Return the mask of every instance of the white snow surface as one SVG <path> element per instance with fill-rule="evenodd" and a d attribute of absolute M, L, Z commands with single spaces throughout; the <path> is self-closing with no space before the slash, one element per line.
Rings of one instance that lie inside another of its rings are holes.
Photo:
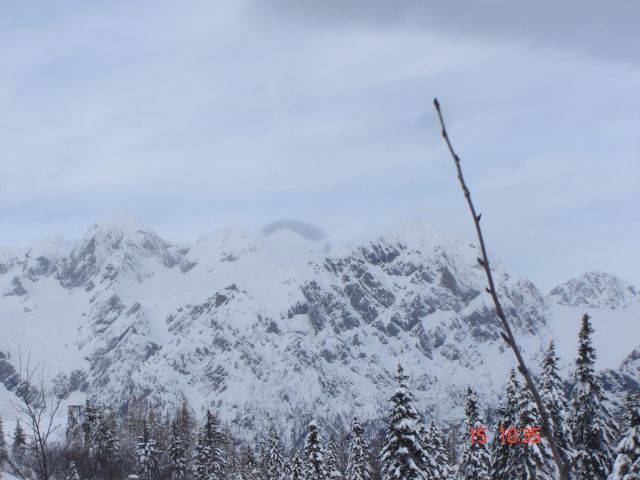
<path fill-rule="evenodd" d="M 0 406 L 0 414 L 11 419 L 10 392 L 4 387 L 30 354 L 32 364 L 44 365 L 47 376 L 74 392 L 65 404 L 82 403 L 87 395 L 94 402 L 123 408 L 131 398 L 143 399 L 164 409 L 174 409 L 186 398 L 197 413 L 213 406 L 239 435 L 275 424 L 287 433 L 296 430 L 313 416 L 347 424 L 355 413 L 364 421 L 383 418 L 394 385 L 393 374 L 399 361 L 404 367 L 421 410 L 446 421 L 458 421 L 463 415 L 463 391 L 472 383 L 485 403 L 499 398 L 514 359 L 501 338 L 482 269 L 477 265 L 478 248 L 425 224 L 413 224 L 387 233 L 355 248 L 329 247 L 327 240 L 310 239 L 290 228 L 275 228 L 267 235 L 236 225 L 218 230 L 188 245 L 174 245 L 134 220 L 127 218 L 97 223 L 75 244 L 53 238 L 26 250 L 0 249 Z M 491 260 L 503 305 L 526 357 L 532 360 L 553 337 L 568 370 L 575 354 L 582 306 L 559 305 L 541 294 L 533 283 Z M 633 304 L 624 308 L 592 308 L 600 368 L 616 368 L 640 344 L 639 305 Z M 640 375 L 635 359 L 627 359 L 625 374 Z"/>

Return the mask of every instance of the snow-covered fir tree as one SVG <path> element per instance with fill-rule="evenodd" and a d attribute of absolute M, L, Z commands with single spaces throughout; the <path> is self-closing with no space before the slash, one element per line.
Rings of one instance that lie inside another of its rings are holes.
<path fill-rule="evenodd" d="M 91 437 L 90 456 L 96 460 L 98 464 L 107 465 L 113 462 L 118 451 L 118 445 L 117 428 L 115 416 L 103 411 L 98 414 Z"/>
<path fill-rule="evenodd" d="M 337 447 L 333 436 L 330 436 L 326 446 L 325 457 L 325 463 L 326 469 L 331 480 L 339 480 L 343 478 L 343 476 L 338 467 L 338 459 Z"/>
<path fill-rule="evenodd" d="M 225 478 L 226 464 L 223 447 L 223 438 L 219 428 L 217 418 L 207 409 L 205 422 L 201 428 L 198 437 L 194 453 L 194 471 L 196 480 L 221 480 Z"/>
<path fill-rule="evenodd" d="M 87 398 L 84 408 L 84 417 L 82 425 L 82 429 L 84 436 L 84 445 L 87 450 L 90 451 L 92 443 L 93 436 L 97 422 L 98 418 L 98 411 L 96 407 L 90 403 Z"/>
<path fill-rule="evenodd" d="M 69 466 L 67 472 L 65 479 L 68 480 L 80 480 L 80 478 L 76 465 L 74 461 L 72 461 Z"/>
<path fill-rule="evenodd" d="M 478 428 L 486 428 L 485 422 L 478 405 L 477 395 L 473 388 L 469 386 L 466 393 L 466 399 L 465 412 L 466 418 L 465 427 L 465 437 L 467 440 L 464 446 L 457 477 L 460 480 L 490 480 L 489 472 L 491 464 L 491 457 L 488 448 L 488 443 L 480 443 L 478 440 Z M 476 436 L 474 443 L 471 441 L 471 429 L 473 429 Z"/>
<path fill-rule="evenodd" d="M 555 343 L 551 341 L 544 356 L 542 364 L 542 378 L 540 388 L 540 395 L 544 406 L 547 412 L 550 423 L 550 428 L 553 433 L 556 443 L 559 449 L 562 460 L 565 465 L 570 465 L 573 458 L 573 452 L 571 430 L 568 425 L 567 413 L 568 411 L 568 404 L 563 387 L 563 382 L 558 372 L 558 357 L 555 351 Z"/>
<path fill-rule="evenodd" d="M 290 478 L 292 470 L 292 467 L 290 459 L 285 458 L 284 462 L 283 473 L 283 478 L 284 480 L 288 480 Z"/>
<path fill-rule="evenodd" d="M 66 434 L 67 448 L 74 450 L 78 449 L 82 444 L 82 432 L 77 415 L 69 415 L 67 423 Z"/>
<path fill-rule="evenodd" d="M 18 419 L 13 435 L 13 443 L 11 448 L 12 452 L 12 456 L 17 465 L 21 466 L 25 463 L 27 452 L 27 440 L 26 435 L 23 429 L 19 420 Z"/>
<path fill-rule="evenodd" d="M 540 428 L 541 422 L 540 414 L 529 390 L 523 387 L 519 397 L 518 420 L 514 427 L 518 429 L 518 454 L 516 461 L 518 466 L 515 473 L 511 478 L 515 480 L 552 480 L 555 469 L 554 461 L 546 440 L 537 443 L 533 441 L 534 437 L 534 428 Z M 529 439 L 526 435 L 524 431 L 528 431 Z M 527 444 L 522 440 L 528 440 Z"/>
<path fill-rule="evenodd" d="M 303 463 L 298 454 L 296 453 L 293 457 L 291 462 L 291 466 L 289 475 L 288 480 L 305 480 L 306 478 Z"/>
<path fill-rule="evenodd" d="M 423 439 L 426 456 L 423 469 L 428 480 L 447 480 L 451 479 L 452 473 L 452 469 L 449 463 L 446 441 L 445 436 L 441 428 L 432 421 L 427 428 L 423 427 L 421 431 L 421 438 Z"/>
<path fill-rule="evenodd" d="M 357 417 L 354 417 L 351 428 L 351 438 L 345 475 L 345 480 L 371 480 L 372 476 L 371 468 L 368 460 L 369 456 L 368 447 L 364 435 L 364 431 L 359 422 Z"/>
<path fill-rule="evenodd" d="M 178 420 L 173 420 L 171 423 L 170 435 L 167 453 L 167 457 L 168 468 L 171 473 L 171 478 L 174 480 L 181 480 L 185 479 L 188 473 L 188 453 L 183 433 L 179 427 Z"/>
<path fill-rule="evenodd" d="M 135 455 L 138 475 L 144 479 L 154 479 L 157 474 L 159 457 L 160 453 L 156 446 L 156 440 L 152 438 L 148 422 L 146 418 L 143 420 L 142 435 L 138 437 L 138 441 L 136 445 Z"/>
<path fill-rule="evenodd" d="M 312 420 L 308 426 L 308 431 L 305 442 L 304 449 L 304 466 L 305 480 L 329 480 L 329 476 L 324 461 L 324 451 L 320 437 L 316 421 Z"/>
<path fill-rule="evenodd" d="M 181 437 L 185 443 L 187 450 L 189 450 L 193 443 L 193 434 L 195 426 L 195 422 L 193 419 L 187 403 L 183 402 L 180 410 L 177 416 L 177 424 L 179 431 Z"/>
<path fill-rule="evenodd" d="M 395 376 L 398 385 L 390 399 L 391 407 L 388 422 L 388 430 L 380 454 L 382 480 L 425 480 L 426 476 L 423 470 L 423 463 L 426 455 L 419 430 L 419 417 L 414 405 L 414 398 L 406 384 L 407 377 L 399 364 Z"/>
<path fill-rule="evenodd" d="M 197 439 L 193 455 L 193 464 L 194 476 L 196 480 L 208 480 L 210 475 L 211 444 L 208 440 L 204 424 L 200 429 Z"/>
<path fill-rule="evenodd" d="M 571 428 L 575 451 L 575 463 L 574 472 L 579 479 L 605 480 L 610 471 L 614 455 L 614 421 L 605 404 L 605 398 L 600 385 L 595 376 L 594 366 L 596 358 L 596 353 L 592 343 L 593 328 L 591 326 L 589 316 L 585 314 L 582 320 L 582 325 L 579 335 L 579 349 L 576 361 L 575 384 L 571 393 L 572 407 L 571 420 Z"/>
<path fill-rule="evenodd" d="M 640 393 L 636 392 L 628 394 L 625 400 L 627 425 L 622 439 L 619 443 L 616 450 L 616 456 L 610 476 L 608 480 L 640 480 Z"/>
<path fill-rule="evenodd" d="M 254 454 L 252 450 L 249 446 L 245 446 L 242 450 L 240 456 L 240 470 L 241 476 L 243 480 L 256 480 L 258 477 L 258 472 L 257 463 Z"/>
<path fill-rule="evenodd" d="M 278 435 L 273 428 L 268 431 L 265 441 L 265 468 L 268 480 L 280 480 L 284 479 L 284 464 L 283 445 Z"/>
<path fill-rule="evenodd" d="M 509 479 L 514 478 L 519 468 L 518 459 L 520 444 L 511 444 L 501 441 L 501 436 L 500 429 L 518 428 L 521 385 L 518 381 L 514 370 L 512 370 L 510 376 L 507 386 L 504 402 L 498 409 L 498 419 L 495 432 L 498 437 L 492 442 L 491 457 L 490 479 Z"/>

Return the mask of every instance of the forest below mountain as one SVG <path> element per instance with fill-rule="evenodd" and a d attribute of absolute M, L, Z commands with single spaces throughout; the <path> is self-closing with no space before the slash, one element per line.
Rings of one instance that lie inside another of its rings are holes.
<path fill-rule="evenodd" d="M 481 405 L 472 385 L 467 386 L 465 402 L 465 421 L 459 425 L 445 425 L 431 418 L 430 412 L 420 410 L 402 366 L 398 365 L 395 376 L 396 385 L 390 395 L 385 427 L 364 426 L 355 416 L 350 425 L 323 425 L 315 420 L 310 421 L 291 444 L 285 444 L 277 427 L 255 433 L 251 442 L 236 438 L 214 411 L 206 410 L 200 422 L 187 403 L 169 415 L 143 404 L 131 404 L 125 414 L 107 406 L 87 404 L 70 407 L 63 441 L 49 442 L 40 424 L 45 387 L 26 382 L 19 389 L 22 404 L 16 406 L 34 414 L 37 421 L 24 425 L 18 422 L 12 432 L 0 436 L 0 472 L 23 479 L 109 480 L 127 478 L 217 480 L 373 480 L 384 479 L 457 480 L 508 479 L 552 480 L 556 474 L 547 443 L 541 432 L 541 420 L 534 401 L 513 370 L 507 380 L 502 402 L 497 405 Z M 596 353 L 592 343 L 593 328 L 586 314 L 582 320 L 572 388 L 567 396 L 566 381 L 559 374 L 558 359 L 553 342 L 549 344 L 542 361 L 539 387 L 546 408 L 550 414 L 553 434 L 575 478 L 630 480 L 640 475 L 640 396 L 637 392 L 626 395 L 624 412 L 613 411 L 594 368 Z"/>

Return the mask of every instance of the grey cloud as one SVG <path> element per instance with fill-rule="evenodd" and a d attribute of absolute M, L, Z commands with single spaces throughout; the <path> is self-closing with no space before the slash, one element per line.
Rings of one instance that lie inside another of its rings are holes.
<path fill-rule="evenodd" d="M 338 240 L 362 236 L 404 221 L 427 220 L 470 237 L 468 220 L 431 106 L 433 95 L 441 97 L 451 130 L 485 219 L 493 251 L 547 287 L 579 272 L 576 268 L 611 270 L 639 283 L 637 257 L 631 239 L 638 239 L 638 191 L 640 76 L 630 23 L 637 7 L 624 1 L 605 11 L 597 2 L 531 2 L 363 2 L 234 1 L 58 2 L 35 8 L 13 1 L 0 22 L 0 244 L 27 244 L 56 232 L 76 238 L 85 226 L 102 217 L 130 212 L 174 240 L 187 240 L 226 223 L 241 222 L 257 228 L 277 218 L 297 218 L 317 224 Z M 551 255 L 555 259 L 546 270 L 542 266 Z"/>
<path fill-rule="evenodd" d="M 533 1 L 523 0 L 410 0 L 389 1 L 385 0 L 330 0 L 322 2 L 278 0 L 280 7 L 274 14 L 271 1 L 268 7 L 262 6 L 273 18 L 290 19 L 313 25 L 353 27 L 365 25 L 376 28 L 412 29 L 437 31 L 452 36 L 481 37 L 498 41 L 514 41 L 539 47 L 572 49 L 604 58 L 640 62 L 640 35 L 637 28 L 637 20 L 640 16 L 640 3 L 633 0 L 617 0 L 609 2 L 598 0 L 568 0 L 564 1 L 544 0 Z"/>

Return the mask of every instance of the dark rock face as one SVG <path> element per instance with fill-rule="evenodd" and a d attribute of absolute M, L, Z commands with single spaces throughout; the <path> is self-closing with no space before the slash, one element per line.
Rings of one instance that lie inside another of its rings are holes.
<path fill-rule="evenodd" d="M 411 371 L 419 400 L 434 406 L 458 395 L 453 377 L 468 380 L 488 349 L 500 355 L 499 325 L 484 290 L 485 279 L 475 260 L 478 253 L 471 247 L 412 238 L 381 238 L 333 257 L 320 250 L 292 265 L 269 256 L 269 250 L 245 233 L 217 236 L 220 240 L 180 249 L 139 228 L 95 228 L 66 255 L 33 257 L 25 271 L 18 265 L 7 272 L 18 280 L 10 285 L 15 296 L 30 289 L 45 276 L 81 307 L 67 351 L 85 359 L 55 380 L 60 389 L 84 391 L 99 403 L 125 408 L 131 396 L 169 410 L 179 405 L 187 393 L 219 409 L 230 422 L 238 426 L 267 423 L 270 405 L 278 404 L 283 418 L 301 418 L 313 411 L 320 415 L 346 415 L 350 409 L 364 409 L 368 419 L 381 418 L 396 362 L 402 362 Z M 531 284 L 510 277 L 496 262 L 496 279 L 517 335 L 534 335 L 544 329 L 544 300 Z M 11 386 L 14 376 L 10 363 L 0 357 L 0 381 Z M 18 302 L 33 302 L 32 294 Z"/>
<path fill-rule="evenodd" d="M 13 366 L 9 361 L 6 354 L 0 351 L 0 382 L 10 391 L 14 391 L 18 384 L 19 380 L 17 372 Z"/>
<path fill-rule="evenodd" d="M 55 272 L 56 268 L 56 264 L 50 259 L 43 256 L 39 256 L 34 259 L 35 264 L 29 267 L 26 271 L 27 276 L 32 280 L 36 280 L 38 277 L 50 275 Z"/>
<path fill-rule="evenodd" d="M 22 280 L 18 277 L 14 277 L 11 283 L 11 287 L 4 293 L 4 296 L 23 296 L 28 294 L 28 292 L 23 285 Z"/>

